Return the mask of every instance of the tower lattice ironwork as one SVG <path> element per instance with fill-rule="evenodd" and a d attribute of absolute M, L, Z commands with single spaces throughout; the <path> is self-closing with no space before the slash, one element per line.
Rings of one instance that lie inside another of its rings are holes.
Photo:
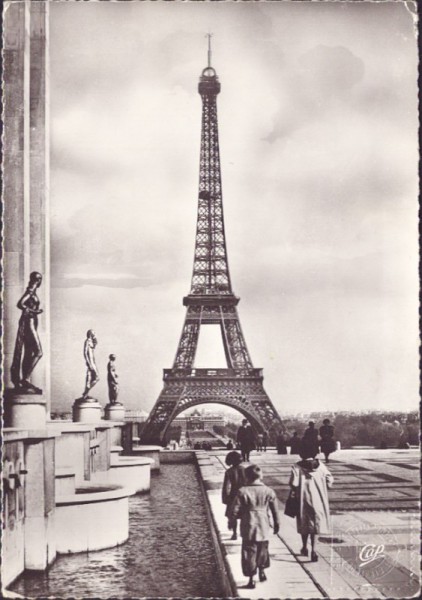
<path fill-rule="evenodd" d="M 202 122 L 197 225 L 192 279 L 190 292 L 182 301 L 187 308 L 185 320 L 172 369 L 164 369 L 164 386 L 147 420 L 142 435 L 142 443 L 161 443 L 168 426 L 180 412 L 192 406 L 203 403 L 219 403 L 233 407 L 245 415 L 257 432 L 281 426 L 280 418 L 264 389 L 262 369 L 254 368 L 243 335 L 237 310 L 239 299 L 232 291 L 227 255 L 224 226 L 217 111 L 217 97 L 221 88 L 215 69 L 211 65 L 211 50 L 208 46 L 208 66 L 202 71 L 198 87 L 202 102 Z M 222 369 L 194 369 L 194 362 L 201 325 L 216 324 L 220 326 L 227 367 Z"/>

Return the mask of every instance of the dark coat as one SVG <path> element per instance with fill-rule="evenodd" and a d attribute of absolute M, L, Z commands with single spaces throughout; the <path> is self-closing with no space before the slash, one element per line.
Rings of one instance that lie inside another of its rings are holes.
<path fill-rule="evenodd" d="M 226 470 L 223 483 L 222 494 L 222 502 L 227 505 L 225 516 L 229 515 L 231 505 L 235 497 L 240 488 L 244 485 L 246 481 L 244 471 L 243 465 L 237 465 L 233 466 Z"/>

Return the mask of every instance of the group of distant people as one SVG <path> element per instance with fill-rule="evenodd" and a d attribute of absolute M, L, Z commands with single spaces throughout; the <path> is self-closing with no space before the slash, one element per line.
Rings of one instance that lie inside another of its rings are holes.
<path fill-rule="evenodd" d="M 320 451 L 324 454 L 326 463 L 328 463 L 330 454 L 336 450 L 336 443 L 334 439 L 334 428 L 331 424 L 329 419 L 324 419 L 321 427 L 317 430 L 313 421 L 309 422 L 302 438 L 299 437 L 297 432 L 294 432 L 292 438 L 287 441 L 283 433 L 279 432 L 276 439 L 277 452 L 280 454 L 287 454 L 287 445 L 291 447 L 290 454 L 294 455 L 301 453 L 301 448 L 306 448 L 307 454 L 312 453 L 316 456 Z"/>
<path fill-rule="evenodd" d="M 287 454 L 287 447 L 290 446 L 290 453 L 299 455 L 302 446 L 306 446 L 308 452 L 318 454 L 320 450 L 324 454 L 326 462 L 328 463 L 330 454 L 336 450 L 336 443 L 334 439 L 334 428 L 331 424 L 329 419 L 324 419 L 321 427 L 317 430 L 313 421 L 309 422 L 302 438 L 301 439 L 296 431 L 289 440 L 281 430 L 277 435 L 276 440 L 276 446 L 278 454 Z M 261 432 L 256 435 L 247 419 L 243 419 L 242 424 L 238 429 L 236 439 L 237 447 L 240 451 L 242 460 L 248 463 L 251 451 L 256 449 L 259 452 L 267 452 L 268 436 L 267 432 Z M 226 446 L 227 451 L 235 449 L 231 439 Z"/>
<path fill-rule="evenodd" d="M 238 520 L 240 520 L 240 534 L 242 538 L 241 562 L 243 574 L 249 578 L 246 587 L 252 589 L 256 587 L 255 576 L 262 582 L 268 579 L 264 571 L 270 566 L 269 549 L 269 540 L 271 527 L 275 535 L 279 532 L 280 524 L 275 491 L 263 483 L 263 470 L 256 464 L 243 465 L 244 453 L 230 451 L 226 456 L 225 462 L 229 466 L 225 473 L 222 491 L 222 501 L 226 506 L 225 514 L 228 520 L 228 529 L 232 531 L 231 540 L 237 540 Z M 285 513 L 296 518 L 298 532 L 303 540 L 300 555 L 309 557 L 308 540 L 310 539 L 312 563 L 318 561 L 316 550 L 316 535 L 332 533 L 327 489 L 332 486 L 333 478 L 327 467 L 316 458 L 319 448 L 315 441 L 315 436 L 312 432 L 313 427 L 309 426 L 311 433 L 305 434 L 300 443 L 299 451 L 301 459 L 292 466 L 289 479 L 290 495 Z M 289 512 L 286 510 L 289 502 Z"/>
<path fill-rule="evenodd" d="M 194 443 L 193 448 L 195 450 L 200 450 L 200 449 L 209 451 L 212 450 L 212 444 L 206 441 L 200 442 L 198 441 Z"/>

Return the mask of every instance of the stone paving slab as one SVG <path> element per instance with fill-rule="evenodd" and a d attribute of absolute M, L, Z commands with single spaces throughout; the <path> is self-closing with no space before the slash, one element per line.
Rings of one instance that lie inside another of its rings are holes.
<path fill-rule="evenodd" d="M 243 588 L 247 580 L 241 573 L 240 552 L 241 541 L 231 542 L 224 514 L 226 508 L 221 502 L 221 488 L 225 470 L 225 451 L 209 451 L 207 466 L 200 467 L 221 543 L 226 553 L 226 558 L 238 590 L 239 597 L 246 598 L 371 598 L 410 598 L 418 595 L 420 576 L 419 553 L 419 473 L 407 468 L 407 464 L 415 464 L 419 458 L 419 451 L 338 451 L 329 466 L 335 478 L 335 493 L 330 492 L 330 503 L 334 507 L 332 536 L 320 536 L 318 543 L 319 562 L 315 563 L 297 554 L 302 543 L 294 521 L 281 513 L 281 527 L 279 536 L 272 536 L 270 543 L 271 568 L 267 571 L 268 581 L 257 585 L 255 591 Z M 291 465 L 298 460 L 298 456 L 278 455 L 271 451 L 266 453 L 252 453 L 251 462 L 262 465 L 265 482 L 275 488 L 282 507 L 288 492 L 288 481 Z M 366 563 L 360 557 L 360 552 L 371 544 L 383 547 L 382 556 Z M 352 485 L 344 481 L 349 475 L 368 474 L 367 481 L 358 480 Z M 402 502 L 405 491 L 411 503 Z"/>

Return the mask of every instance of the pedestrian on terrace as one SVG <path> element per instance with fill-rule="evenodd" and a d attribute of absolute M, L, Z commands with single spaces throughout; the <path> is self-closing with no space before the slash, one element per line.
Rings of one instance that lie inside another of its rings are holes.
<path fill-rule="evenodd" d="M 237 537 L 237 519 L 231 516 L 231 506 L 238 491 L 246 482 L 243 465 L 241 465 L 242 459 L 241 455 L 235 451 L 231 451 L 226 456 L 225 463 L 230 466 L 225 473 L 222 491 L 222 502 L 227 505 L 225 515 L 228 519 L 228 529 L 233 531 L 231 539 L 236 541 Z"/>
<path fill-rule="evenodd" d="M 334 440 L 334 427 L 330 423 L 330 419 L 323 419 L 323 426 L 320 426 L 319 433 L 321 440 L 320 446 L 321 450 L 325 457 L 325 462 L 328 463 L 329 461 L 329 455 L 336 450 L 336 444 Z"/>
<path fill-rule="evenodd" d="M 237 441 L 240 447 L 243 462 L 248 462 L 250 453 L 255 447 L 255 442 L 254 433 L 251 426 L 245 418 L 242 422 L 242 426 L 238 428 L 237 437 Z"/>
<path fill-rule="evenodd" d="M 292 437 L 290 441 L 291 451 L 291 455 L 298 455 L 300 451 L 301 445 L 301 440 L 299 437 L 297 432 L 294 432 Z"/>
<path fill-rule="evenodd" d="M 259 582 L 266 581 L 265 569 L 270 566 L 269 551 L 269 540 L 270 526 L 268 510 L 270 510 L 273 518 L 273 530 L 276 535 L 279 530 L 279 518 L 275 491 L 262 482 L 262 469 L 256 465 L 250 465 L 245 470 L 246 484 L 240 488 L 232 504 L 231 513 L 233 518 L 240 518 L 240 531 L 242 539 L 241 561 L 243 574 L 249 578 L 247 589 L 255 589 L 254 577 L 258 570 L 259 576 Z"/>
<path fill-rule="evenodd" d="M 333 485 L 333 477 L 325 465 L 315 458 L 317 452 L 311 450 L 309 445 L 303 443 L 300 450 L 301 460 L 292 466 L 289 484 L 299 502 L 299 512 L 297 518 L 297 530 L 302 538 L 302 547 L 299 553 L 303 556 L 308 556 L 307 542 L 310 535 L 311 547 L 311 562 L 318 562 L 318 556 L 315 550 L 315 535 L 331 533 L 331 523 L 327 489 Z"/>
<path fill-rule="evenodd" d="M 319 444 L 318 431 L 315 427 L 315 423 L 311 420 L 308 424 L 308 428 L 305 430 L 304 435 L 302 439 L 301 445 L 306 449 L 306 453 L 310 456 L 314 456 L 314 457 L 318 454 L 319 450 Z"/>

